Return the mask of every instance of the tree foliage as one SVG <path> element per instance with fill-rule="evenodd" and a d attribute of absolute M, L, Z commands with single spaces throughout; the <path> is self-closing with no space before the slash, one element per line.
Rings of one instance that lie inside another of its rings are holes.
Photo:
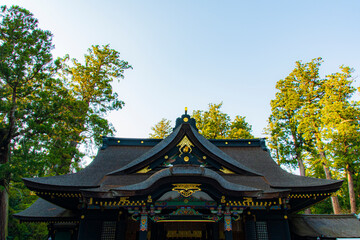
<path fill-rule="evenodd" d="M 53 47 L 51 40 L 52 36 L 50 32 L 42 30 L 38 28 L 38 22 L 29 11 L 16 6 L 7 8 L 4 5 L 1 9 L 0 42 L 0 239 L 5 239 L 7 232 L 7 215 L 8 197 L 7 193 L 12 171 L 12 167 L 10 167 L 10 159 L 11 149 L 16 141 L 18 141 L 26 135 L 33 135 L 34 131 L 26 120 L 33 119 L 34 112 L 33 109 L 34 106 L 33 101 L 39 98 L 39 93 L 43 87 L 47 84 L 49 77 L 53 71 L 52 56 L 50 51 Z"/>
<path fill-rule="evenodd" d="M 153 132 L 149 134 L 149 137 L 155 139 L 163 139 L 170 135 L 172 131 L 171 122 L 171 121 L 164 118 L 163 118 L 156 124 L 151 129 Z"/>
<path fill-rule="evenodd" d="M 210 103 L 207 111 L 199 110 L 193 111 L 192 117 L 196 120 L 196 124 L 199 131 L 205 138 L 212 139 L 240 139 L 238 138 L 249 139 L 254 138 L 251 133 L 252 129 L 251 125 L 246 122 L 244 117 L 239 116 L 235 116 L 233 122 L 228 114 L 224 113 L 220 110 L 223 103 L 215 104 Z"/>
<path fill-rule="evenodd" d="M 96 144 L 100 144 L 101 135 L 112 135 L 114 130 L 105 115 L 110 111 L 120 109 L 124 104 L 113 90 L 111 85 L 114 80 L 118 80 L 124 77 L 123 71 L 132 67 L 126 62 L 120 59 L 120 54 L 108 45 L 91 47 L 85 57 L 84 63 L 67 57 L 53 61 L 51 52 L 53 48 L 51 32 L 38 29 L 38 22 L 28 10 L 15 6 L 8 8 L 2 7 L 0 29 L 0 199 L 0 234 L 0 239 L 4 239 L 6 220 L 7 192 L 10 192 L 10 211 L 20 211 L 24 205 L 15 204 L 13 197 L 19 196 L 13 193 L 26 191 L 21 182 L 21 177 L 46 176 L 68 173 L 77 170 L 82 159 L 85 154 L 80 151 L 80 146 Z M 22 228 L 15 220 L 11 219 L 10 229 L 13 233 Z M 33 198 L 29 198 L 29 203 L 33 202 Z"/>
<path fill-rule="evenodd" d="M 233 122 L 228 114 L 224 113 L 220 110 L 222 103 L 218 104 L 211 104 L 210 102 L 208 110 L 204 111 L 200 110 L 193 111 L 192 117 L 196 120 L 196 125 L 199 131 L 205 138 L 212 139 L 251 139 L 255 137 L 251 134 L 252 128 L 250 124 L 246 122 L 245 117 L 239 116 L 235 116 Z M 164 118 L 152 128 L 153 133 L 149 133 L 151 138 L 164 138 L 168 136 L 172 131 L 171 125 L 169 120 Z"/>
<path fill-rule="evenodd" d="M 359 125 L 359 103 L 351 100 L 356 89 L 352 86 L 354 82 L 351 75 L 353 71 L 350 67 L 341 66 L 339 72 L 320 78 L 319 69 L 323 61 L 320 57 L 308 63 L 297 62 L 293 71 L 283 80 L 278 81 L 276 87 L 278 91 L 274 100 L 271 101 L 272 111 L 266 131 L 269 136 L 269 147 L 272 151 L 273 156 L 277 159 L 279 163 L 291 166 L 298 165 L 301 174 L 316 177 L 323 177 L 329 179 L 344 179 L 348 176 L 348 186 L 352 212 L 356 212 L 355 194 L 353 185 L 354 169 L 358 168 L 359 161 L 358 156 L 360 130 Z M 340 213 L 341 210 L 336 197 L 331 197 L 335 213 Z"/>

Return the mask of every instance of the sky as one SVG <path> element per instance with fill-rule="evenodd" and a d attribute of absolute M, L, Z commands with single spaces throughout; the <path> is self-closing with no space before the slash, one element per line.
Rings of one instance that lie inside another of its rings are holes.
<path fill-rule="evenodd" d="M 355 68 L 353 76 L 358 77 L 360 68 L 360 1 L 354 0 L 333 1 L 329 0 L 278 1 L 258 0 L 254 1 L 226 0 L 130 0 L 126 1 L 116 0 L 95 1 L 71 0 L 54 1 L 44 0 L 4 0 L 1 4 L 21 6 L 31 11 L 38 20 L 40 28 L 52 31 L 55 47 L 53 51 L 54 57 L 61 57 L 66 54 L 81 61 L 88 48 L 92 45 L 108 45 L 121 53 L 121 59 L 128 61 L 134 69 L 125 71 L 125 78 L 113 84 L 114 89 L 125 103 L 124 109 L 110 113 L 109 118 L 116 130 L 116 137 L 147 138 L 152 127 L 163 118 L 171 120 L 174 126 L 176 118 L 183 114 L 186 106 L 190 114 L 194 110 L 206 110 L 209 103 L 223 103 L 222 111 L 230 115 L 233 119 L 236 115 L 245 116 L 248 123 L 252 125 L 254 137 L 265 137 L 263 130 L 271 113 L 270 102 L 276 95 L 275 83 L 284 78 L 294 69 L 296 60 L 307 62 L 314 58 L 322 57 L 324 61 L 321 68 L 321 75 L 330 74 L 338 71 L 341 64 Z"/>

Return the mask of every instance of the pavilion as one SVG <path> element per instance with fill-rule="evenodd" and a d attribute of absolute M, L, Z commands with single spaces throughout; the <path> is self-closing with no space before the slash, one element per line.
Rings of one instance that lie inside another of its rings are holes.
<path fill-rule="evenodd" d="M 107 240 L 128 239 L 152 240 L 173 239 L 247 239 L 292 239 L 297 230 L 289 225 L 289 217 L 303 209 L 327 198 L 341 187 L 342 181 L 310 178 L 290 174 L 278 166 L 271 157 L 263 139 L 215 140 L 205 139 L 197 130 L 195 120 L 186 113 L 176 120 L 176 125 L 171 135 L 163 139 L 138 139 L 103 137 L 103 145 L 91 164 L 78 173 L 49 177 L 24 179 L 26 186 L 40 197 L 31 207 L 15 216 L 22 221 L 35 221 L 48 222 L 51 239 Z"/>

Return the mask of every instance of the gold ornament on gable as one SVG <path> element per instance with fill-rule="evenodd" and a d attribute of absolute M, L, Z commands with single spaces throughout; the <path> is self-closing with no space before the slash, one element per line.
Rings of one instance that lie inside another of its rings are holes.
<path fill-rule="evenodd" d="M 180 156 L 184 153 L 191 153 L 192 151 L 192 147 L 194 147 L 194 146 L 188 138 L 189 137 L 185 136 L 184 137 L 177 146 L 178 147 L 179 147 L 180 154 L 178 155 Z"/>
<path fill-rule="evenodd" d="M 191 196 L 194 193 L 198 191 L 201 191 L 201 187 L 200 189 L 201 184 L 171 184 L 175 187 L 172 188 L 172 191 L 176 191 L 180 193 L 182 196 L 187 197 Z"/>

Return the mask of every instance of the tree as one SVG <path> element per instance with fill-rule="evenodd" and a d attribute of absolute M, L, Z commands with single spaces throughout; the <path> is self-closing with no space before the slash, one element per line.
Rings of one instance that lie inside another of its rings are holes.
<path fill-rule="evenodd" d="M 232 122 L 229 115 L 220 111 L 222 103 L 218 104 L 209 104 L 209 109 L 206 111 L 199 110 L 193 111 L 192 117 L 196 120 L 196 124 L 199 131 L 205 138 L 212 139 L 249 139 L 254 138 L 251 133 L 252 129 L 251 125 L 245 121 L 245 117 L 235 116 L 235 118 Z M 163 118 L 163 119 L 152 128 L 153 133 L 150 133 L 150 137 L 155 138 L 164 138 L 170 134 L 172 130 L 170 125 L 170 121 Z"/>
<path fill-rule="evenodd" d="M 321 101 L 323 106 L 321 113 L 322 115 L 322 120 L 326 127 L 325 136 L 327 144 L 327 148 L 334 160 L 334 167 L 340 170 L 345 171 L 347 179 L 349 195 L 350 209 L 351 213 L 356 213 L 356 196 L 354 188 L 354 178 L 356 170 L 359 166 L 360 134 L 360 110 L 358 102 L 351 102 L 350 100 L 356 89 L 352 86 L 353 82 L 351 74 L 354 71 L 348 67 L 341 66 L 340 68 L 341 72 L 329 75 L 324 84 L 325 93 Z"/>
<path fill-rule="evenodd" d="M 132 67 L 126 61 L 120 60 L 120 53 L 107 46 L 92 46 L 85 58 L 84 65 L 73 59 L 72 64 L 68 63 L 69 58 L 52 61 L 51 49 L 53 48 L 51 41 L 52 36 L 50 32 L 41 30 L 37 26 L 38 22 L 29 11 L 15 6 L 10 8 L 2 7 L 0 37 L 0 174 L 0 240 L 5 239 L 6 234 L 8 197 L 6 192 L 11 190 L 23 191 L 21 177 L 56 175 L 66 173 L 78 168 L 79 163 L 84 155 L 79 149 L 79 145 L 84 143 L 93 144 L 100 144 L 101 135 L 109 135 L 113 134 L 113 128 L 105 117 L 108 111 L 120 109 L 124 104 L 113 91 L 111 84 L 114 80 L 123 78 L 123 71 Z"/>
<path fill-rule="evenodd" d="M 230 123 L 229 129 L 227 133 L 227 138 L 232 139 L 251 139 L 255 137 L 251 134 L 252 128 L 252 126 L 248 123 L 245 121 L 245 117 L 239 116 L 237 115 L 233 121 L 231 122 Z"/>
<path fill-rule="evenodd" d="M 196 124 L 199 131 L 205 138 L 212 139 L 239 139 L 241 138 L 246 139 L 250 139 L 255 137 L 251 134 L 252 126 L 245 121 L 245 117 L 239 116 L 235 116 L 235 118 L 232 122 L 229 115 L 220 111 L 223 103 L 215 104 L 210 103 L 207 111 L 197 110 L 193 112 L 192 117 L 196 120 Z"/>
<path fill-rule="evenodd" d="M 51 152 L 58 156 L 57 151 L 63 152 L 62 157 L 59 161 L 60 167 L 65 171 L 69 172 L 73 163 L 77 164 L 77 160 L 81 155 L 78 151 L 79 144 L 83 144 L 92 145 L 90 144 L 100 145 L 102 140 L 102 135 L 113 135 L 114 129 L 111 124 L 105 117 L 109 111 L 121 109 L 124 104 L 118 97 L 117 93 L 113 91 L 111 83 L 115 80 L 124 79 L 124 70 L 132 68 L 126 61 L 120 59 L 120 53 L 112 48 L 108 45 L 102 46 L 95 45 L 88 49 L 88 54 L 86 54 L 84 64 L 81 64 L 77 59 L 72 59 L 72 65 L 68 63 L 69 58 L 68 56 L 63 60 L 61 76 L 70 95 L 66 99 L 67 103 L 63 103 L 65 107 L 60 116 L 62 120 L 70 119 L 70 126 L 67 132 L 60 128 L 61 132 L 53 133 L 57 139 Z M 69 152 L 65 155 L 62 149 L 64 144 L 68 144 Z M 75 114 L 76 118 L 72 118 Z"/>
<path fill-rule="evenodd" d="M 150 129 L 154 132 L 149 134 L 149 137 L 155 139 L 163 139 L 170 135 L 172 131 L 171 122 L 171 121 L 164 118 L 161 118 L 163 119 Z"/>
<path fill-rule="evenodd" d="M 271 101 L 272 111 L 266 131 L 270 136 L 270 146 L 281 164 L 285 162 L 292 164 L 296 158 L 301 175 L 305 174 L 305 161 L 308 164 L 307 174 L 319 177 L 323 175 L 330 180 L 335 172 L 339 178 L 342 171 L 346 171 L 348 176 L 348 183 L 353 182 L 352 177 L 359 160 L 356 156 L 359 146 L 359 108 L 358 103 L 351 103 L 351 97 L 355 90 L 352 86 L 351 74 L 352 69 L 345 67 L 340 68 L 341 72 L 329 75 L 322 79 L 319 75 L 319 68 L 322 62 L 322 58 L 317 58 L 308 63 L 296 62 L 296 67 L 285 80 L 280 80 L 276 86 L 279 91 L 276 95 L 275 99 Z M 341 210 L 337 196 L 331 196 L 334 212 L 340 214 Z M 349 188 L 350 199 L 356 196 L 350 183 Z M 338 170 L 332 173 L 333 168 Z M 322 167 L 323 172 L 319 171 Z"/>
<path fill-rule="evenodd" d="M 326 179 L 332 179 L 331 167 L 332 163 L 331 159 L 327 155 L 326 150 L 326 139 L 325 134 L 327 129 L 322 120 L 322 110 L 324 106 L 322 102 L 324 95 L 324 85 L 326 81 L 325 79 L 321 79 L 319 75 L 319 68 L 322 62 L 321 58 L 313 59 L 310 63 L 302 64 L 301 62 L 297 62 L 297 67 L 295 70 L 299 80 L 299 88 L 302 93 L 301 103 L 302 107 L 297 117 L 299 120 L 300 118 L 298 131 L 302 133 L 305 140 L 314 142 L 314 150 L 317 157 L 313 158 L 316 162 L 311 163 L 318 163 L 322 164 L 325 173 Z M 334 214 L 341 214 L 341 209 L 337 196 L 331 196 Z"/>
<path fill-rule="evenodd" d="M 210 139 L 225 139 L 229 130 L 230 120 L 230 116 L 227 114 L 220 111 L 222 104 L 223 103 L 215 104 L 210 103 L 208 111 L 199 110 L 193 111 L 192 117 L 196 120 L 196 125 L 200 132 L 205 138 Z"/>
<path fill-rule="evenodd" d="M 295 70 L 290 75 L 283 80 L 279 80 L 276 85 L 276 89 L 280 90 L 276 94 L 275 99 L 270 102 L 272 112 L 268 120 L 269 123 L 266 131 L 269 136 L 268 144 L 271 151 L 276 153 L 274 158 L 278 160 L 278 164 L 283 164 L 292 167 L 297 166 L 300 170 L 300 175 L 305 177 L 305 167 L 303 157 L 303 152 L 305 148 L 305 142 L 302 134 L 298 132 L 299 122 L 297 115 L 301 108 L 301 99 L 302 93 L 297 86 L 299 85 Z"/>
<path fill-rule="evenodd" d="M 0 45 L 0 131 L 0 216 L 0 239 L 4 240 L 7 234 L 7 212 L 8 200 L 7 191 L 10 175 L 9 159 L 10 145 L 14 140 L 20 137 L 22 133 L 27 131 L 24 121 L 32 111 L 28 108 L 29 102 L 33 97 L 32 93 L 41 88 L 52 67 L 52 56 L 50 52 L 53 47 L 51 40 L 53 35 L 48 31 L 44 31 L 38 28 L 38 22 L 29 11 L 16 6 L 8 8 L 1 6 Z"/>

